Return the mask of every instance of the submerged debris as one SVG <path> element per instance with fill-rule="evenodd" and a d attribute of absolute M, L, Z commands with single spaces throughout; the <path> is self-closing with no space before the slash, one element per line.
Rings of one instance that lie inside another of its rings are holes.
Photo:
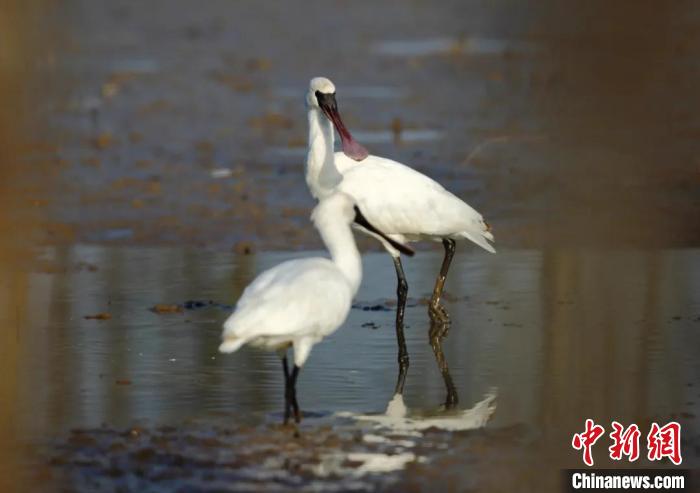
<path fill-rule="evenodd" d="M 195 310 L 205 308 L 213 308 L 228 311 L 232 310 L 232 305 L 219 302 L 210 299 L 208 300 L 187 300 L 180 303 L 158 303 L 147 309 L 150 311 L 157 314 L 178 313 L 182 313 L 186 310 Z"/>
<path fill-rule="evenodd" d="M 247 241 L 240 241 L 235 243 L 233 247 L 233 251 L 237 254 L 242 255 L 248 255 L 254 253 L 254 247 L 252 243 Z"/>
<path fill-rule="evenodd" d="M 107 312 L 102 312 L 92 315 L 85 315 L 83 318 L 87 320 L 108 320 L 112 318 L 111 314 Z"/>
<path fill-rule="evenodd" d="M 106 132 L 98 135 L 91 139 L 91 144 L 94 148 L 98 150 L 102 150 L 106 149 L 114 144 L 114 138 L 111 133 L 106 133 Z"/>
<path fill-rule="evenodd" d="M 218 306 L 221 304 L 216 303 L 212 300 L 188 300 L 181 305 L 186 309 L 190 310 L 193 309 L 202 308 L 208 306 Z"/>
<path fill-rule="evenodd" d="M 383 304 L 370 304 L 361 302 L 357 302 L 352 305 L 352 309 L 359 309 L 365 311 L 391 311 L 392 309 L 387 306 Z"/>
<path fill-rule="evenodd" d="M 155 313 L 183 313 L 183 306 L 176 304 L 157 304 L 150 308 L 151 311 Z"/>

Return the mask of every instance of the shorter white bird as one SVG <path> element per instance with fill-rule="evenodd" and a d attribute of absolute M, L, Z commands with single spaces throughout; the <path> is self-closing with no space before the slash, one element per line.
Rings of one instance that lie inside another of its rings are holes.
<path fill-rule="evenodd" d="M 339 192 L 322 199 L 314 209 L 311 217 L 331 255 L 331 259 L 320 257 L 291 260 L 280 264 L 260 274 L 244 291 L 237 303 L 235 311 L 225 322 L 219 352 L 232 353 L 245 344 L 269 350 L 276 350 L 282 359 L 285 381 L 285 402 L 284 423 L 288 421 L 292 411 L 296 422 L 301 421 L 295 386 L 299 371 L 309 356 L 312 346 L 339 328 L 346 318 L 361 281 L 362 273 L 361 259 L 351 231 L 353 222 L 380 236 L 402 253 L 414 255 L 411 249 L 389 238 L 366 220 L 350 196 Z M 285 353 L 290 346 L 294 346 L 294 366 L 290 374 Z"/>

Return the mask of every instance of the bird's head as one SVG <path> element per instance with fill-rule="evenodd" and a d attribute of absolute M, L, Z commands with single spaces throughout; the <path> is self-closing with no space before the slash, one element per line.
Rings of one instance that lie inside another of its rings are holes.
<path fill-rule="evenodd" d="M 333 124 L 341 139 L 344 154 L 356 161 L 362 161 L 369 155 L 368 151 L 354 139 L 349 131 L 345 126 L 338 110 L 335 86 L 329 79 L 322 77 L 311 78 L 309 90 L 306 99 L 307 103 L 310 108 L 321 111 Z"/>
<path fill-rule="evenodd" d="M 322 77 L 316 77 L 310 80 L 309 89 L 306 98 L 307 104 L 313 108 L 321 109 L 320 101 L 317 95 L 321 94 L 321 99 L 328 98 L 335 98 L 335 91 L 336 93 L 335 85 L 328 78 Z"/>

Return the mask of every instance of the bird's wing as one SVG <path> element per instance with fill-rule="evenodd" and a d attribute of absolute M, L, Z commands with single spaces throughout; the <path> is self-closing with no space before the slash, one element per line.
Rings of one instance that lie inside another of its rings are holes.
<path fill-rule="evenodd" d="M 489 251 L 494 250 L 485 239 L 493 240 L 488 227 L 479 213 L 466 203 L 430 178 L 398 162 L 374 156 L 370 156 L 355 166 L 347 167 L 338 188 L 352 196 L 357 202 L 362 212 L 373 225 L 385 233 L 420 236 L 424 235 L 442 237 L 467 237 Z M 341 162 L 350 158 L 338 157 L 336 163 Z"/>
<path fill-rule="evenodd" d="M 234 312 L 224 324 L 224 337 L 232 337 L 246 339 L 263 336 L 291 335 L 289 340 L 309 334 L 322 336 L 336 329 L 345 319 L 349 310 L 352 296 L 349 285 L 332 263 L 328 259 L 314 258 L 288 261 L 262 273 L 246 289 L 237 304 Z"/>

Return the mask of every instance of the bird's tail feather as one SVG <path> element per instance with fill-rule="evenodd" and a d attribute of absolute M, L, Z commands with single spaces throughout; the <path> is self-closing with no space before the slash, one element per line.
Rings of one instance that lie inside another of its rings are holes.
<path fill-rule="evenodd" d="M 246 341 L 242 338 L 237 337 L 233 336 L 224 337 L 223 341 L 219 347 L 219 352 L 224 353 L 232 353 L 239 349 L 240 347 L 244 345 Z"/>
<path fill-rule="evenodd" d="M 490 232 L 486 231 L 482 233 L 475 233 L 467 231 L 462 233 L 464 237 L 470 240 L 483 248 L 491 253 L 496 253 L 496 251 L 492 245 L 487 241 L 487 238 L 493 241 L 493 236 Z"/>

